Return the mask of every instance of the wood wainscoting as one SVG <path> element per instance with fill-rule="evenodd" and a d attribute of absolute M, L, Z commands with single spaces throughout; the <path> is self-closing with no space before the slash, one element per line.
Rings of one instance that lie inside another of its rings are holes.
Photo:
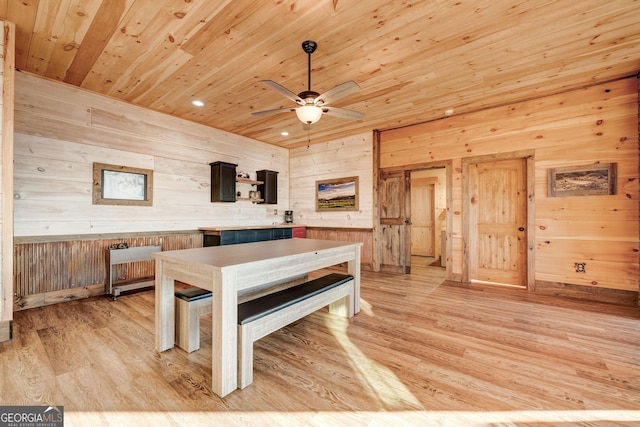
<path fill-rule="evenodd" d="M 88 235 L 15 237 L 14 248 L 14 311 L 42 306 L 104 294 L 107 272 L 105 255 L 108 248 L 112 245 L 125 244 L 129 247 L 152 245 L 160 245 L 163 251 L 202 247 L 203 238 L 202 231 L 183 231 Z M 123 282 L 155 276 L 154 262 L 151 260 L 128 263 L 114 267 L 116 281 Z"/>
<path fill-rule="evenodd" d="M 604 288 L 599 288 L 595 286 L 586 286 L 537 280 L 534 293 L 569 298 L 609 303 L 618 305 L 631 306 L 636 306 L 640 305 L 640 294 L 636 291 L 623 290 Z"/>
<path fill-rule="evenodd" d="M 307 227 L 307 238 L 315 239 L 332 240 L 355 242 L 359 242 L 363 243 L 361 254 L 361 269 L 366 270 L 373 271 L 373 230 L 368 228 L 342 228 L 320 227 Z"/>

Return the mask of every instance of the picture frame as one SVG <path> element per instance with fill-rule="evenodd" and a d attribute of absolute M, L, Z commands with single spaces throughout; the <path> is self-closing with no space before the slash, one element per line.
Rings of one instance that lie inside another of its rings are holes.
<path fill-rule="evenodd" d="M 359 211 L 359 176 L 351 176 L 353 177 L 336 178 L 316 181 L 316 211 Z"/>
<path fill-rule="evenodd" d="M 580 196 L 599 195 L 615 195 L 617 192 L 617 163 L 603 163 L 601 164 L 554 168 L 548 170 L 548 197 L 555 197 Z"/>
<path fill-rule="evenodd" d="M 153 170 L 147 169 L 100 163 L 93 162 L 93 204 L 100 205 L 152 206 L 153 200 Z"/>

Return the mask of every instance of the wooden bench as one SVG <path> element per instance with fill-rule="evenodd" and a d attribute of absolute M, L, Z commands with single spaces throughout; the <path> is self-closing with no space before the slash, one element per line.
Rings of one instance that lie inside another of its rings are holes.
<path fill-rule="evenodd" d="M 199 320 L 201 315 L 210 313 L 212 310 L 212 293 L 204 289 L 195 287 L 181 290 L 175 292 L 175 315 L 176 329 L 175 342 L 181 348 L 190 353 L 200 348 L 200 337 Z"/>
<path fill-rule="evenodd" d="M 212 312 L 212 292 L 196 287 L 184 289 L 175 292 L 175 328 L 176 332 L 175 339 L 176 345 L 189 353 L 199 349 L 200 345 L 200 328 L 199 319 L 201 315 L 207 314 Z M 249 300 L 257 298 L 263 295 L 291 287 L 306 282 L 308 278 L 308 274 L 294 276 L 294 277 L 265 284 L 249 292 L 239 293 L 238 296 L 239 303 Z"/>
<path fill-rule="evenodd" d="M 242 303 L 238 305 L 238 387 L 242 389 L 253 382 L 253 343 L 259 339 L 271 333 L 328 305 L 332 306 L 331 311 L 350 318 L 354 313 L 354 285 L 353 276 L 343 274 L 333 273 L 291 288 L 266 295 L 256 299 Z"/>

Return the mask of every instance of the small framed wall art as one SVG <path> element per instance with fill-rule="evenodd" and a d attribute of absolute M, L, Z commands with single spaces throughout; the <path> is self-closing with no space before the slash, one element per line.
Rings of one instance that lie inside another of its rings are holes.
<path fill-rule="evenodd" d="M 581 166 L 553 168 L 548 170 L 548 196 L 553 197 L 576 196 L 601 195 L 614 195 L 617 191 L 616 163 L 605 163 Z"/>
<path fill-rule="evenodd" d="M 153 201 L 153 171 L 148 169 L 137 168 L 99 163 L 93 163 L 93 204 L 108 205 L 151 206 Z"/>

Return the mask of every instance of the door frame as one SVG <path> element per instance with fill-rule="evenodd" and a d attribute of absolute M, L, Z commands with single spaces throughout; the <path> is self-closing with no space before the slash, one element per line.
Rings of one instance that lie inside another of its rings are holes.
<path fill-rule="evenodd" d="M 446 216 L 445 221 L 447 230 L 446 249 L 447 258 L 443 261 L 446 273 L 445 278 L 448 280 L 458 280 L 452 274 L 452 259 L 451 257 L 453 245 L 452 240 L 450 237 L 453 224 L 452 211 L 453 192 L 452 188 L 453 184 L 453 164 L 451 160 L 412 165 L 403 167 L 383 169 L 385 171 L 400 170 L 404 171 L 405 181 L 405 197 L 403 198 L 406 207 L 406 198 L 410 196 L 410 175 L 412 171 L 443 167 L 445 168 L 446 181 L 445 185 L 446 197 Z M 378 167 L 379 162 L 375 164 L 374 171 L 374 182 L 373 197 L 374 203 L 373 216 L 374 220 L 373 229 L 373 271 L 377 272 L 381 272 L 381 233 L 382 227 L 380 221 L 380 176 L 383 170 Z M 407 259 L 407 252 L 410 247 L 410 229 L 408 234 L 405 230 L 403 243 L 405 252 L 404 262 L 402 268 L 405 274 L 409 273 L 410 264 Z M 378 132 L 374 130 L 374 141 L 378 136 Z M 374 151 L 376 151 L 377 144 L 374 144 Z M 405 228 L 412 226 L 405 223 Z M 405 211 L 405 221 L 407 216 Z"/>
<path fill-rule="evenodd" d="M 462 158 L 462 219 L 463 223 L 462 234 L 463 253 L 462 266 L 462 282 L 470 282 L 470 259 L 473 255 L 468 243 L 471 230 L 470 217 L 470 211 L 471 207 L 469 165 L 473 164 L 520 158 L 525 160 L 526 198 L 526 243 L 527 247 L 526 254 L 526 290 L 535 291 L 535 167 L 534 150 L 523 150 L 513 152 L 484 156 Z"/>
<path fill-rule="evenodd" d="M 447 235 L 445 247 L 447 256 L 444 263 L 445 271 L 445 280 L 451 280 L 460 281 L 459 275 L 453 273 L 452 265 L 453 241 L 452 237 L 453 221 L 453 216 L 460 214 L 453 211 L 453 160 L 449 159 L 438 161 L 421 163 L 381 169 L 380 166 L 380 130 L 373 130 L 373 243 L 372 266 L 374 272 L 381 272 L 381 232 L 382 228 L 380 222 L 380 176 L 382 171 L 401 170 L 405 171 L 405 179 L 408 175 L 410 181 L 410 171 L 441 167 L 445 167 L 446 182 L 445 186 L 446 196 L 446 216 L 445 220 L 447 232 Z M 406 261 L 404 268 L 406 272 Z M 406 239 L 404 243 L 406 249 Z"/>

